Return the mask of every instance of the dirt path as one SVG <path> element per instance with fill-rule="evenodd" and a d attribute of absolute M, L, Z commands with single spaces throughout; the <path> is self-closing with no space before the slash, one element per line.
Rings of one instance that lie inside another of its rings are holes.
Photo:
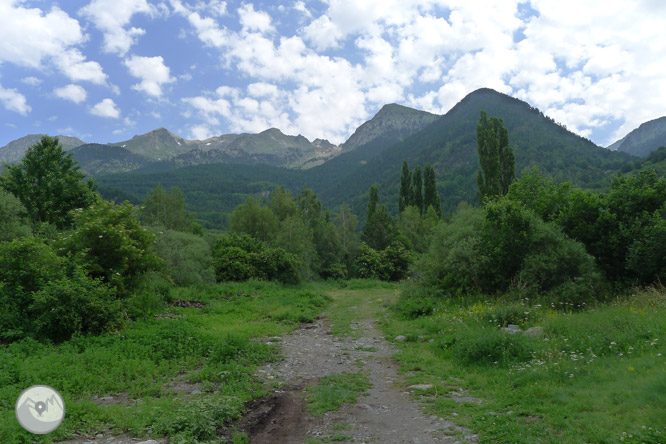
<path fill-rule="evenodd" d="M 416 444 L 437 443 L 476 443 L 476 437 L 456 425 L 438 417 L 425 415 L 417 404 L 410 399 L 410 393 L 396 386 L 400 378 L 392 356 L 396 351 L 383 337 L 374 325 L 376 321 L 371 316 L 349 325 L 359 339 L 332 336 L 330 323 L 326 314 L 314 324 L 306 326 L 280 340 L 285 358 L 279 363 L 266 366 L 259 372 L 266 380 L 280 386 L 272 396 L 251 407 L 252 414 L 241 425 L 250 437 L 250 444 L 295 444 L 337 442 L 395 444 L 412 443 Z M 319 418 L 313 418 L 305 412 L 305 389 L 326 375 L 360 371 L 366 371 L 372 385 L 366 396 L 361 396 L 355 405 L 345 405 L 338 411 L 330 412 Z"/>

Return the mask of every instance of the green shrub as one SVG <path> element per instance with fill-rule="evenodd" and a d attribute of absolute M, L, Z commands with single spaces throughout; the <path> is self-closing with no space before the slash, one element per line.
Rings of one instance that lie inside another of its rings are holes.
<path fill-rule="evenodd" d="M 97 333 L 118 326 L 121 320 L 121 312 L 114 289 L 105 285 L 99 280 L 89 278 L 80 266 L 57 256 L 53 249 L 38 239 L 31 237 L 27 237 L 0 244 L 0 309 L 0 334 L 3 339 L 12 341 L 26 337 L 63 341 L 78 333 Z"/>
<path fill-rule="evenodd" d="M 530 321 L 530 315 L 531 311 L 521 304 L 513 303 L 515 304 L 499 305 L 495 305 L 489 310 L 483 314 L 482 319 L 492 325 L 500 327 L 505 327 L 510 324 L 520 325 Z"/>
<path fill-rule="evenodd" d="M 253 278 L 278 281 L 287 284 L 297 284 L 300 280 L 299 270 L 302 266 L 296 257 L 280 248 L 270 248 L 261 242 L 246 235 L 228 235 L 217 241 L 213 254 L 213 259 L 216 278 L 218 282 L 233 281 L 243 281 Z"/>
<path fill-rule="evenodd" d="M 171 230 L 167 230 L 157 234 L 157 240 L 154 247 L 157 256 L 164 261 L 167 274 L 176 285 L 184 286 L 213 283 L 215 279 L 211 250 L 205 240 L 199 236 L 189 233 Z"/>
<path fill-rule="evenodd" d="M 362 243 L 359 250 L 359 253 L 356 258 L 355 267 L 355 275 L 360 278 L 371 279 L 388 280 L 390 276 L 390 265 L 386 263 L 385 259 L 381 251 L 376 250 L 372 248 L 365 243 Z"/>
<path fill-rule="evenodd" d="M 116 288 L 119 297 L 127 297 L 139 286 L 146 272 L 158 268 L 163 262 L 150 251 L 155 237 L 148 231 L 140 226 L 133 207 L 128 203 L 117 206 L 110 202 L 98 198 L 95 203 L 85 210 L 79 209 L 73 212 L 75 230 L 64 235 L 58 244 L 63 252 L 75 256 L 91 277 L 100 279 Z"/>
<path fill-rule="evenodd" d="M 63 277 L 55 281 L 48 282 L 43 288 L 33 294 L 33 303 L 30 310 L 32 315 L 37 337 L 41 339 L 48 339 L 58 342 L 67 340 L 76 333 L 89 334 L 99 334 L 107 330 L 119 327 L 122 322 L 122 313 L 120 303 L 115 297 L 113 290 L 100 282 L 87 277 L 82 270 L 77 268 L 70 277 Z"/>
<path fill-rule="evenodd" d="M 8 241 L 16 238 L 30 235 L 30 227 L 26 209 L 18 198 L 0 188 L 0 242 L 4 241 Z"/>

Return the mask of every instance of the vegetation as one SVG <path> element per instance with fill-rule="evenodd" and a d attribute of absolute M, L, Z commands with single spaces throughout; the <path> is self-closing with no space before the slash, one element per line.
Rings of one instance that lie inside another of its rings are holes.
<path fill-rule="evenodd" d="M 29 148 L 22 160 L 16 164 L 7 166 L 5 172 L 0 178 L 0 187 L 18 198 L 23 205 L 31 221 L 36 224 L 41 223 L 54 224 L 60 228 L 67 226 L 71 223 L 70 209 L 84 208 L 92 202 L 95 194 L 93 181 L 82 182 L 85 175 L 81 172 L 70 154 L 66 154 L 56 138 L 45 136 L 38 143 Z"/>
<path fill-rule="evenodd" d="M 307 412 L 314 416 L 320 416 L 329 411 L 336 410 L 346 403 L 355 403 L 358 397 L 371 387 L 368 377 L 362 372 L 356 373 L 348 373 L 329 375 L 322 378 L 318 385 L 312 386 L 307 389 L 308 394 L 307 399 Z"/>
<path fill-rule="evenodd" d="M 508 191 L 511 183 L 515 177 L 515 161 L 513 151 L 508 145 L 509 141 L 508 132 L 503 123 L 502 119 L 494 117 L 488 117 L 485 111 L 481 111 L 481 115 L 477 130 L 477 142 L 478 152 L 481 169 L 478 173 L 477 178 L 479 193 L 481 199 L 505 195 Z"/>

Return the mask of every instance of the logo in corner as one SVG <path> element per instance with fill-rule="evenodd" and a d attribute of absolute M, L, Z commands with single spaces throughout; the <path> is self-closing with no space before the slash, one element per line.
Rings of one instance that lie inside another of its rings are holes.
<path fill-rule="evenodd" d="M 58 428 L 64 417 L 65 411 L 64 402 L 61 396 L 56 390 L 51 387 L 43 385 L 36 385 L 30 387 L 22 392 L 17 401 L 15 410 L 17 419 L 21 426 L 28 431 L 35 434 L 44 434 L 49 433 Z"/>

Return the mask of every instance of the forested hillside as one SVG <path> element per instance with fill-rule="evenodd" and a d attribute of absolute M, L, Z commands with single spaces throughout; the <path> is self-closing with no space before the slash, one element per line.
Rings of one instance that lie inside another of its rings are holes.
<path fill-rule="evenodd" d="M 523 169 L 538 165 L 545 175 L 556 181 L 571 180 L 574 184 L 591 189 L 607 189 L 613 173 L 632 168 L 632 156 L 604 149 L 570 132 L 526 103 L 489 89 L 481 89 L 470 94 L 445 115 L 436 118 L 428 114 L 416 114 L 423 129 L 413 125 L 395 127 L 397 122 L 410 122 L 414 120 L 414 111 L 400 107 L 388 108 L 387 114 L 391 123 L 382 131 L 377 130 L 385 116 L 378 112 L 378 123 L 370 127 L 372 136 L 363 138 L 370 141 L 308 170 L 301 171 L 259 166 L 215 164 L 182 168 L 166 172 L 138 173 L 97 177 L 104 193 L 108 185 L 141 196 L 158 184 L 181 186 L 190 205 L 210 227 L 222 227 L 220 216 L 211 219 L 213 211 L 227 213 L 248 195 L 265 192 L 277 184 L 283 184 L 296 193 L 306 184 L 319 194 L 324 204 L 334 208 L 347 201 L 357 215 L 363 213 L 367 200 L 367 189 L 374 183 L 379 184 L 379 193 L 391 214 L 397 213 L 398 179 L 403 159 L 412 165 L 432 163 L 437 175 L 437 186 L 445 213 L 451 212 L 461 201 L 474 202 L 478 200 L 475 181 L 478 168 L 478 156 L 476 152 L 476 127 L 481 109 L 502 119 L 510 134 L 509 142 L 516 155 L 516 171 L 519 177 Z M 149 165 L 145 171 L 162 169 L 164 165 Z M 417 131 L 410 134 L 408 128 Z"/>

